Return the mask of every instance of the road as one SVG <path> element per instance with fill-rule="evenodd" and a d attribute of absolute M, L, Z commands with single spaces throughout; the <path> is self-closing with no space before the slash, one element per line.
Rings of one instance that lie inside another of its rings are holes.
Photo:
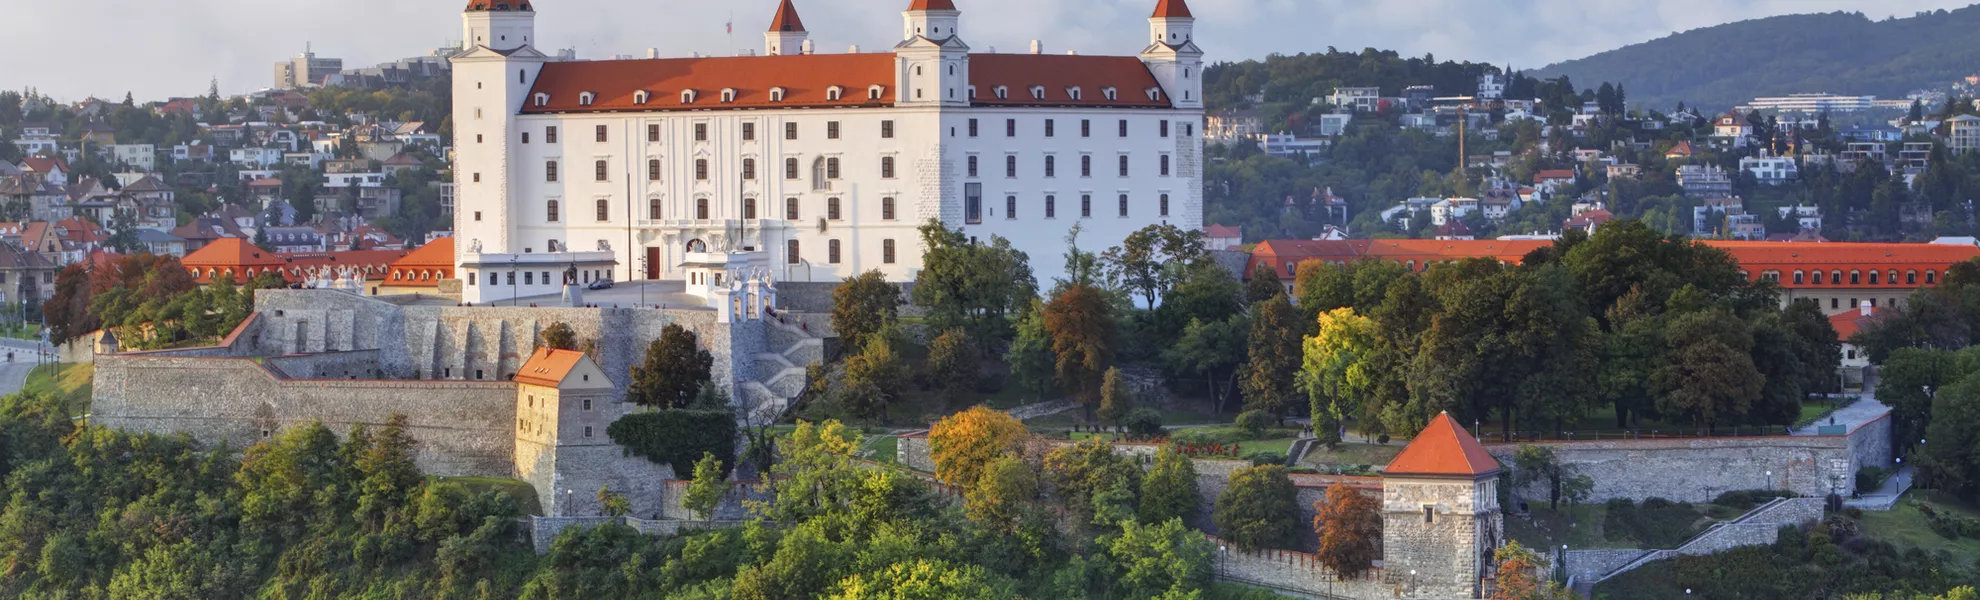
<path fill-rule="evenodd" d="M 22 388 L 29 373 L 40 362 L 36 360 L 37 342 L 12 339 L 0 339 L 0 395 L 13 394 Z M 13 361 L 6 361 L 6 353 L 12 353 Z"/>

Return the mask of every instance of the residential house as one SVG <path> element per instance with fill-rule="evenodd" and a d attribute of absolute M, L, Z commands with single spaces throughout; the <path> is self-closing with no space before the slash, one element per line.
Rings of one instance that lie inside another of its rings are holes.
<path fill-rule="evenodd" d="M 1750 122 L 1744 117 L 1735 112 L 1729 112 L 1714 119 L 1714 137 L 1729 140 L 1734 147 L 1744 147 L 1753 135 L 1753 128 Z"/>
<path fill-rule="evenodd" d="M 1474 232 L 1462 222 L 1457 220 L 1451 220 L 1438 227 L 1435 233 L 1435 240 L 1475 240 Z"/>
<path fill-rule="evenodd" d="M 92 144 L 100 147 L 113 145 L 117 144 L 117 134 L 116 129 L 105 124 L 92 122 L 84 125 L 81 130 L 80 141 L 87 144 Z"/>
<path fill-rule="evenodd" d="M 280 149 L 272 148 L 250 147 L 248 148 L 234 148 L 229 151 L 230 162 L 236 165 L 253 168 L 267 168 L 283 164 L 284 153 Z"/>
<path fill-rule="evenodd" d="M 283 156 L 283 163 L 296 166 L 306 166 L 312 169 L 320 169 L 323 162 L 330 158 L 330 154 L 315 152 L 285 152 Z"/>
<path fill-rule="evenodd" d="M 1606 175 L 1609 179 L 1635 179 L 1639 177 L 1641 170 L 1639 165 L 1628 163 L 1615 164 L 1607 165 L 1605 169 Z"/>
<path fill-rule="evenodd" d="M 1577 176 L 1575 171 L 1570 169 L 1553 169 L 1549 170 L 1541 170 L 1534 175 L 1534 187 L 1549 196 L 1555 195 L 1574 188 Z"/>
<path fill-rule="evenodd" d="M 1261 118 L 1256 110 L 1226 109 L 1206 116 L 1205 138 L 1207 142 L 1218 144 L 1230 144 L 1251 139 L 1264 132 L 1264 126 Z"/>
<path fill-rule="evenodd" d="M 1507 80 L 1496 74 L 1488 73 L 1478 77 L 1478 89 L 1477 96 L 1478 100 L 1490 101 L 1499 100 L 1503 98 Z"/>
<path fill-rule="evenodd" d="M 259 230 L 261 223 L 261 216 L 254 211 L 238 204 L 224 204 L 210 212 L 207 216 L 232 221 L 238 229 L 242 231 L 244 237 L 253 238 Z"/>
<path fill-rule="evenodd" d="M 1732 181 L 1722 168 L 1714 165 L 1682 165 L 1677 172 L 1677 182 L 1684 189 L 1686 197 L 1697 198 L 1722 198 L 1731 195 Z"/>
<path fill-rule="evenodd" d="M 1485 191 L 1480 197 L 1478 205 L 1486 219 L 1496 222 L 1503 220 L 1514 210 L 1518 210 L 1523 203 L 1522 199 L 1515 191 L 1507 189 L 1495 189 Z"/>
<path fill-rule="evenodd" d="M 1421 227 L 1423 223 L 1412 223 L 1415 213 L 1422 211 L 1428 211 L 1436 204 L 1443 201 L 1443 199 L 1434 197 L 1415 197 L 1406 199 L 1397 205 L 1383 210 L 1379 214 L 1382 221 L 1388 223 L 1400 218 L 1404 229 L 1409 230 Z"/>
<path fill-rule="evenodd" d="M 72 216 L 53 223 L 54 234 L 61 239 L 64 252 L 71 255 L 63 260 L 63 264 L 72 264 L 84 253 L 100 247 L 110 238 L 110 233 L 102 226 L 81 216 Z"/>
<path fill-rule="evenodd" d="M 58 133 L 54 125 L 46 123 L 21 123 L 21 136 L 12 142 L 26 155 L 47 154 L 51 155 L 59 151 Z"/>
<path fill-rule="evenodd" d="M 161 256 L 182 257 L 186 255 L 186 240 L 160 230 L 147 228 L 138 230 L 137 234 L 140 244 L 144 246 L 145 251 Z"/>
<path fill-rule="evenodd" d="M 1461 219 L 1467 215 L 1480 210 L 1480 200 L 1476 198 L 1457 197 L 1455 198 L 1445 198 L 1430 206 L 1432 224 L 1440 226 L 1452 221 Z"/>
<path fill-rule="evenodd" d="M 1334 137 L 1344 134 L 1353 119 L 1353 114 L 1348 112 L 1332 113 L 1320 115 L 1318 122 L 1318 135 L 1325 137 Z"/>
<path fill-rule="evenodd" d="M 1667 161 L 1678 161 L 1691 159 L 1693 155 L 1693 148 L 1689 141 L 1679 141 L 1665 152 L 1664 156 Z"/>
<path fill-rule="evenodd" d="M 1823 224 L 1823 216 L 1818 206 L 1804 205 L 1798 205 L 1790 207 L 1778 207 L 1778 214 L 1784 219 L 1792 219 L 1796 220 L 1801 231 L 1805 232 L 1812 231 L 1821 231 Z"/>
<path fill-rule="evenodd" d="M 45 180 L 55 186 L 64 188 L 71 183 L 71 170 L 67 161 L 61 158 L 42 156 L 32 156 L 23 160 L 20 165 L 20 169 L 25 173 L 32 174 Z"/>
<path fill-rule="evenodd" d="M 198 98 L 172 98 L 154 108 L 154 112 L 160 116 L 174 116 L 181 115 L 190 116 L 197 119 L 204 115 Z"/>
<path fill-rule="evenodd" d="M 283 188 L 282 181 L 278 178 L 270 177 L 268 178 L 256 179 L 248 183 L 248 191 L 250 198 L 258 202 L 266 203 L 270 201 L 278 199 L 281 195 Z"/>
<path fill-rule="evenodd" d="M 66 217 L 70 209 L 67 203 L 67 190 L 31 173 L 0 178 L 0 203 L 17 207 L 26 205 L 29 219 L 44 220 Z"/>
<path fill-rule="evenodd" d="M 382 162 L 381 169 L 386 175 L 395 177 L 406 171 L 422 168 L 423 164 L 419 159 L 407 153 L 402 152 Z"/>
<path fill-rule="evenodd" d="M 1404 128 L 1431 130 L 1438 128 L 1438 120 L 1435 114 L 1419 113 L 1411 113 L 1400 116 L 1400 126 Z"/>
<path fill-rule="evenodd" d="M 1838 376 L 1848 383 L 1861 384 L 1866 370 L 1870 365 L 1869 354 L 1866 349 L 1852 342 L 1852 336 L 1876 323 L 1890 313 L 1890 309 L 1876 307 L 1871 301 L 1862 301 L 1857 310 L 1838 313 L 1829 318 L 1831 328 L 1835 330 L 1837 337 L 1842 343 L 1840 361 L 1838 367 Z"/>
<path fill-rule="evenodd" d="M 12 245 L 0 244 L 0 305 L 24 302 L 43 303 L 53 298 L 55 273 L 59 270 L 59 266 L 38 253 L 18 249 Z"/>
<path fill-rule="evenodd" d="M 312 227 L 304 226 L 295 226 L 291 227 L 268 227 L 264 229 L 262 242 L 269 248 L 281 253 L 322 252 L 330 249 L 325 240 L 325 236 Z"/>
<path fill-rule="evenodd" d="M 196 141 L 189 144 L 176 144 L 171 151 L 174 162 L 210 163 L 214 161 L 216 152 L 214 146 Z"/>
<path fill-rule="evenodd" d="M 1242 245 L 1242 226 L 1228 226 L 1216 224 L 1205 225 L 1205 247 L 1212 250 L 1232 250 Z"/>
<path fill-rule="evenodd" d="M 1980 116 L 1965 114 L 1946 120 L 1948 131 L 1948 146 L 1955 153 L 1960 154 L 1980 148 Z"/>
<path fill-rule="evenodd" d="M 1578 210 L 1569 218 L 1563 222 L 1563 232 L 1570 230 L 1579 230 L 1592 235 L 1599 227 L 1614 219 L 1614 214 L 1596 205 L 1588 210 Z M 1585 205 L 1577 203 L 1576 208 L 1578 209 Z"/>
<path fill-rule="evenodd" d="M 1377 112 L 1384 108 L 1380 94 L 1380 87 L 1337 87 L 1332 94 L 1328 96 L 1328 102 L 1334 106 L 1347 109 L 1351 109 L 1356 112 Z"/>
<path fill-rule="evenodd" d="M 1773 156 L 1763 151 L 1760 156 L 1741 158 L 1740 169 L 1742 173 L 1753 175 L 1758 183 L 1765 185 L 1782 185 L 1798 179 L 1798 163 L 1792 156 Z"/>
<path fill-rule="evenodd" d="M 176 213 L 175 191 L 153 176 L 146 176 L 123 188 L 123 194 L 134 201 L 136 210 L 135 215 L 139 227 L 162 230 L 167 230 L 177 226 Z"/>
<path fill-rule="evenodd" d="M 325 225 L 319 224 L 319 231 L 324 233 L 326 247 L 334 249 L 369 250 L 401 250 L 406 248 L 406 242 L 384 230 L 369 224 L 363 224 L 344 232 L 329 232 Z"/>
<path fill-rule="evenodd" d="M 1882 142 L 1850 142 L 1841 156 L 1845 165 L 1852 165 L 1857 162 L 1866 161 L 1873 162 L 1881 165 L 1887 161 L 1886 144 Z"/>
<path fill-rule="evenodd" d="M 171 234 L 185 240 L 185 248 L 188 253 L 196 252 L 210 243 L 225 239 L 242 239 L 247 237 L 232 220 L 201 216 L 193 219 L 186 224 L 170 230 Z"/>

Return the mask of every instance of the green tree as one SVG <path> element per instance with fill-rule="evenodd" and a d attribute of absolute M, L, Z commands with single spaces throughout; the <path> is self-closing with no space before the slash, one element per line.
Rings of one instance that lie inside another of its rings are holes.
<path fill-rule="evenodd" d="M 1755 366 L 1751 354 L 1753 341 L 1745 323 L 1730 314 L 1716 309 L 1681 315 L 1672 320 L 1667 333 L 1667 355 L 1656 375 L 1662 395 L 1658 402 L 1660 412 L 1688 419 L 1702 429 L 1723 420 L 1741 419 L 1759 398 L 1765 379 Z"/>
<path fill-rule="evenodd" d="M 1052 340 L 1046 328 L 1043 304 L 1034 298 L 1030 307 L 1015 325 L 1015 336 L 1004 358 L 1013 377 L 1022 388 L 1037 394 L 1042 401 L 1055 383 L 1057 358 L 1052 347 Z"/>
<path fill-rule="evenodd" d="M 1242 382 L 1246 410 L 1266 410 L 1283 418 L 1294 401 L 1296 392 L 1295 379 L 1301 363 L 1301 334 L 1306 328 L 1295 323 L 1297 313 L 1284 297 L 1280 296 L 1255 305 L 1249 343 L 1250 354 Z"/>
<path fill-rule="evenodd" d="M 1126 598 L 1192 598 L 1210 583 L 1212 575 L 1211 564 L 1213 550 L 1207 540 L 1185 527 L 1179 519 L 1172 519 L 1158 524 L 1142 525 L 1130 521 L 1122 524 L 1122 533 L 1107 547 L 1109 559 L 1121 569 L 1115 592 Z"/>
<path fill-rule="evenodd" d="M 1378 329 L 1374 320 L 1356 314 L 1353 308 L 1345 307 L 1321 313 L 1318 317 L 1319 331 L 1312 337 L 1306 338 L 1303 344 L 1302 365 L 1297 374 L 1297 384 L 1308 394 L 1315 433 L 1325 440 L 1338 441 L 1338 424 L 1344 416 L 1360 413 L 1360 408 L 1352 403 L 1366 397 L 1374 384 L 1375 376 L 1371 371 L 1370 356 L 1374 353 Z"/>
<path fill-rule="evenodd" d="M 1091 517 L 1100 513 L 1104 503 L 1100 502 L 1101 495 L 1117 486 L 1131 491 L 1126 499 L 1128 514 L 1133 512 L 1133 491 L 1140 489 L 1142 471 L 1131 461 L 1115 453 L 1110 443 L 1096 438 L 1090 438 L 1076 444 L 1059 447 L 1046 455 L 1043 464 L 1046 477 L 1061 500 L 1075 513 Z"/>
<path fill-rule="evenodd" d="M 609 487 L 601 486 L 596 494 L 596 499 L 599 504 L 601 513 L 606 516 L 617 517 L 625 516 L 631 512 L 629 499 L 622 494 L 610 491 Z"/>
<path fill-rule="evenodd" d="M 1245 297 L 1244 302 L 1248 305 L 1253 305 L 1257 303 L 1285 293 L 1283 283 L 1276 270 L 1271 265 L 1260 263 L 1252 270 L 1249 280 L 1245 282 Z"/>
<path fill-rule="evenodd" d="M 1933 487 L 1949 491 L 1969 503 L 1980 499 L 1980 377 L 1970 374 L 1932 394 L 1930 422 L 1926 429 L 1927 474 Z"/>
<path fill-rule="evenodd" d="M 1200 319 L 1192 319 L 1175 343 L 1162 351 L 1162 357 L 1172 373 L 1189 376 L 1200 376 L 1204 381 L 1208 395 L 1219 413 L 1223 412 L 1225 403 L 1236 390 L 1236 370 L 1245 360 L 1251 320 L 1245 315 L 1239 314 L 1222 321 L 1206 322 Z"/>
<path fill-rule="evenodd" d="M 1015 529 L 1027 504 L 1038 495 L 1038 479 L 1032 468 L 1016 457 L 1005 456 L 995 459 L 984 467 L 981 476 L 965 497 L 965 512 L 970 520 L 992 530 L 1007 533 Z"/>
<path fill-rule="evenodd" d="M 726 470 L 722 462 L 711 453 L 704 453 L 702 457 L 695 463 L 691 482 L 683 494 L 681 501 L 682 506 L 703 520 L 712 519 L 716 509 L 729 491 L 726 478 Z"/>
<path fill-rule="evenodd" d="M 1156 524 L 1175 519 L 1192 520 L 1197 515 L 1201 497 L 1198 490 L 1197 476 L 1193 461 L 1172 449 L 1164 448 L 1158 451 L 1153 464 L 1143 477 L 1138 514 L 1144 524 Z"/>
<path fill-rule="evenodd" d="M 642 406 L 670 408 L 685 408 L 692 404 L 703 386 L 709 382 L 713 359 L 709 352 L 700 348 L 695 334 L 677 324 L 669 324 L 664 327 L 660 338 L 649 345 L 643 364 L 635 366 L 632 371 L 632 381 L 627 393 L 627 400 Z"/>
<path fill-rule="evenodd" d="M 1011 597 L 1010 583 L 977 565 L 957 565 L 938 559 L 918 558 L 911 561 L 895 563 L 876 573 L 855 573 L 839 584 L 839 593 L 829 596 L 830 600 L 864 600 L 877 599 L 922 600 L 954 599 L 965 600 L 990 600 Z"/>
<path fill-rule="evenodd" d="M 982 378 L 979 366 L 980 358 L 976 347 L 962 329 L 952 329 L 941 333 L 930 344 L 925 370 L 928 379 L 946 400 L 953 402 L 975 389 Z"/>
<path fill-rule="evenodd" d="M 844 280 L 833 292 L 832 326 L 846 348 L 863 348 L 868 337 L 896 320 L 901 299 L 899 288 L 887 282 L 884 275 L 876 269 Z"/>
<path fill-rule="evenodd" d="M 1212 519 L 1220 535 L 1245 551 L 1266 548 L 1291 548 L 1297 531 L 1297 492 L 1283 466 L 1263 465 L 1240 469 L 1232 473 L 1226 487 L 1216 498 Z"/>
<path fill-rule="evenodd" d="M 577 341 L 573 328 L 566 323 L 558 322 L 543 329 L 539 334 L 539 345 L 545 348 L 564 350 L 577 350 Z"/>
<path fill-rule="evenodd" d="M 862 418 L 886 417 L 888 407 L 897 402 L 905 389 L 909 378 L 908 365 L 895 349 L 895 343 L 885 335 L 869 336 L 864 349 L 846 361 L 840 394 L 840 402 Z"/>
<path fill-rule="evenodd" d="M 920 228 L 924 245 L 923 266 L 912 292 L 912 301 L 926 310 L 929 327 L 936 331 L 964 327 L 979 344 L 1007 340 L 1011 334 L 1008 318 L 1022 311 L 1028 302 L 1037 295 L 1027 255 L 1011 247 L 1007 239 L 993 236 L 988 244 L 973 242 L 961 231 L 948 229 L 937 221 L 931 220 Z"/>
<path fill-rule="evenodd" d="M 1121 375 L 1119 367 L 1111 367 L 1106 370 L 1101 386 L 1098 415 L 1102 420 L 1118 424 L 1134 406 L 1133 393 L 1121 380 Z"/>

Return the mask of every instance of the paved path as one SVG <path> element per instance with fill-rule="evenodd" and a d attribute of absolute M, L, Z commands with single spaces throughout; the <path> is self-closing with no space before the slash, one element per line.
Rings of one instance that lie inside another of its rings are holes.
<path fill-rule="evenodd" d="M 1844 426 L 1848 429 L 1853 429 L 1887 413 L 1890 408 L 1867 394 L 1852 404 L 1813 424 L 1793 430 L 1793 435 L 1817 435 L 1820 427 L 1827 426 L 1833 422 L 1835 425 Z"/>
<path fill-rule="evenodd" d="M 1911 466 L 1904 466 L 1886 480 L 1882 486 L 1873 493 L 1865 494 L 1858 498 L 1849 499 L 1844 502 L 1845 506 L 1867 510 L 1882 511 L 1890 510 L 1906 491 L 1910 490 L 1913 480 L 1913 471 Z"/>

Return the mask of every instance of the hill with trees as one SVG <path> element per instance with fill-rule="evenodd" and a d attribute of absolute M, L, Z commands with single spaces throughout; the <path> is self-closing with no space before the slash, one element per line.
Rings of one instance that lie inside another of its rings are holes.
<path fill-rule="evenodd" d="M 1540 78 L 1567 76 L 1577 80 L 1612 80 L 1624 83 L 1642 105 L 1666 110 L 1680 102 L 1713 110 L 1725 109 L 1756 97 L 1818 92 L 1900 98 L 1914 89 L 1939 86 L 1975 73 L 1974 64 L 1980 62 L 1980 47 L 1971 44 L 1971 32 L 1980 26 L 1980 5 L 1949 11 L 1922 12 L 1912 17 L 1874 21 L 1859 13 L 1798 14 L 1743 21 L 1692 30 L 1553 65 L 1527 73 Z"/>

